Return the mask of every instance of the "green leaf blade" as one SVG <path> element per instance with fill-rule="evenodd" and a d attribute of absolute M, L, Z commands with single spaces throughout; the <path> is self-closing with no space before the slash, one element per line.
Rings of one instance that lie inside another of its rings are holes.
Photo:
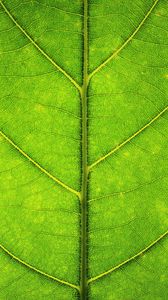
<path fill-rule="evenodd" d="M 149 300 L 153 299 L 160 300 L 167 298 L 167 266 L 166 253 L 168 228 L 167 213 L 167 179 L 168 170 L 167 157 L 168 75 L 167 37 L 168 27 L 166 22 L 168 10 L 167 1 L 107 1 L 62 1 L 34 0 L 25 2 L 16 0 L 0 2 L 0 20 L 1 24 L 0 39 L 0 80 L 1 94 L 0 109 L 1 145 L 0 176 L 1 185 L 0 208 L 0 240 L 2 272 L 0 276 L 0 299 L 77 299 L 84 300 L 105 299 L 125 300 L 138 299 Z"/>

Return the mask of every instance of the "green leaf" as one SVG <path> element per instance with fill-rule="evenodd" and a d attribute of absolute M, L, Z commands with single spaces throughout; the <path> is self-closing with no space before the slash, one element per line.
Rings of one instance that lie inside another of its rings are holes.
<path fill-rule="evenodd" d="M 0 299 L 5 300 L 53 299 L 62 300 L 85 299 L 96 300 L 168 300 L 168 291 L 167 287 L 168 273 L 167 253 L 168 249 L 167 189 L 168 177 L 167 137 L 168 133 L 167 121 L 168 75 L 168 2 L 164 0 L 113 0 L 70 0 L 2 0 L 0 4 L 0 114 L 1 118 L 0 145 L 0 182 Z"/>

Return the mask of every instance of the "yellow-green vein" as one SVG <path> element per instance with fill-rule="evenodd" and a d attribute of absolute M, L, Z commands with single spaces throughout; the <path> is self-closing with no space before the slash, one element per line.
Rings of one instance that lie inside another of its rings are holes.
<path fill-rule="evenodd" d="M 9 9 L 6 7 L 2 1 L 0 1 L 0 4 L 6 13 L 9 17 L 14 23 L 28 39 L 35 47 L 46 59 L 52 63 L 56 69 L 57 69 L 68 78 L 71 82 L 78 90 L 79 91 L 81 91 L 81 87 L 80 86 L 69 74 L 54 61 L 33 39 L 25 30 L 17 21 L 14 16 L 10 13 Z"/>
<path fill-rule="evenodd" d="M 10 139 L 4 132 L 0 131 L 0 135 L 7 141 L 8 141 L 10 145 L 11 145 L 21 154 L 26 158 L 35 166 L 42 172 L 48 176 L 48 177 L 61 186 L 70 192 L 74 194 L 80 198 L 80 193 L 67 185 L 57 178 L 48 172 L 48 171 L 35 161 L 25 152 Z"/>
<path fill-rule="evenodd" d="M 151 119 L 151 121 L 150 121 L 140 129 L 137 131 L 131 136 L 120 144 L 118 145 L 113 149 L 105 155 L 101 157 L 89 166 L 89 171 L 98 164 L 113 154 L 124 146 L 141 133 L 146 129 L 153 123 L 157 120 L 168 110 L 168 106 L 166 106 L 161 112 Z"/>
<path fill-rule="evenodd" d="M 48 278 L 58 282 L 61 284 L 63 284 L 75 289 L 79 291 L 79 287 L 69 282 L 62 280 L 47 273 L 42 271 L 26 262 L 19 258 L 8 250 L 8 249 L 1 244 L 0 245 L 0 249 L 1 249 L 7 254 L 15 260 L 23 265 L 28 268 Z"/>
<path fill-rule="evenodd" d="M 164 233 L 142 250 L 136 254 L 126 260 L 106 271 L 96 276 L 89 279 L 88 282 L 89 283 L 90 283 L 99 279 L 105 276 L 110 274 L 114 271 L 115 271 L 120 268 L 144 254 L 144 253 L 148 251 L 160 241 L 168 235 L 168 231 L 167 231 Z"/>
<path fill-rule="evenodd" d="M 121 52 L 127 45 L 134 37 L 139 31 L 143 25 L 154 9 L 159 1 L 160 0 L 155 0 L 153 4 L 146 14 L 145 16 L 136 29 L 122 45 L 111 55 L 101 64 L 94 70 L 90 73 L 89 78 L 90 79 L 109 62 Z"/>

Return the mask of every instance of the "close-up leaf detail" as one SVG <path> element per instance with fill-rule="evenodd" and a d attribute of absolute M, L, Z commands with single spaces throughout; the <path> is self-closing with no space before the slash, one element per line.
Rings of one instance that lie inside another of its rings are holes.
<path fill-rule="evenodd" d="M 76 300 L 168 300 L 168 204 L 168 46 L 168 0 L 162 0 L 0 0 L 0 251 L 0 300 Z"/>

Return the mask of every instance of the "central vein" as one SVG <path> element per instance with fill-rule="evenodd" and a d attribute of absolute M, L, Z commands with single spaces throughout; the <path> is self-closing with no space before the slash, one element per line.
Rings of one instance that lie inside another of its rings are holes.
<path fill-rule="evenodd" d="M 81 300 L 86 300 L 87 298 L 87 269 L 87 201 L 88 179 L 88 159 L 87 155 L 88 151 L 87 122 L 87 95 L 89 78 L 88 75 L 88 0 L 84 0 L 84 24 L 83 29 L 84 33 L 83 50 L 83 83 L 81 93 L 82 116 L 82 177 L 81 200 L 81 275 L 80 282 Z"/>

